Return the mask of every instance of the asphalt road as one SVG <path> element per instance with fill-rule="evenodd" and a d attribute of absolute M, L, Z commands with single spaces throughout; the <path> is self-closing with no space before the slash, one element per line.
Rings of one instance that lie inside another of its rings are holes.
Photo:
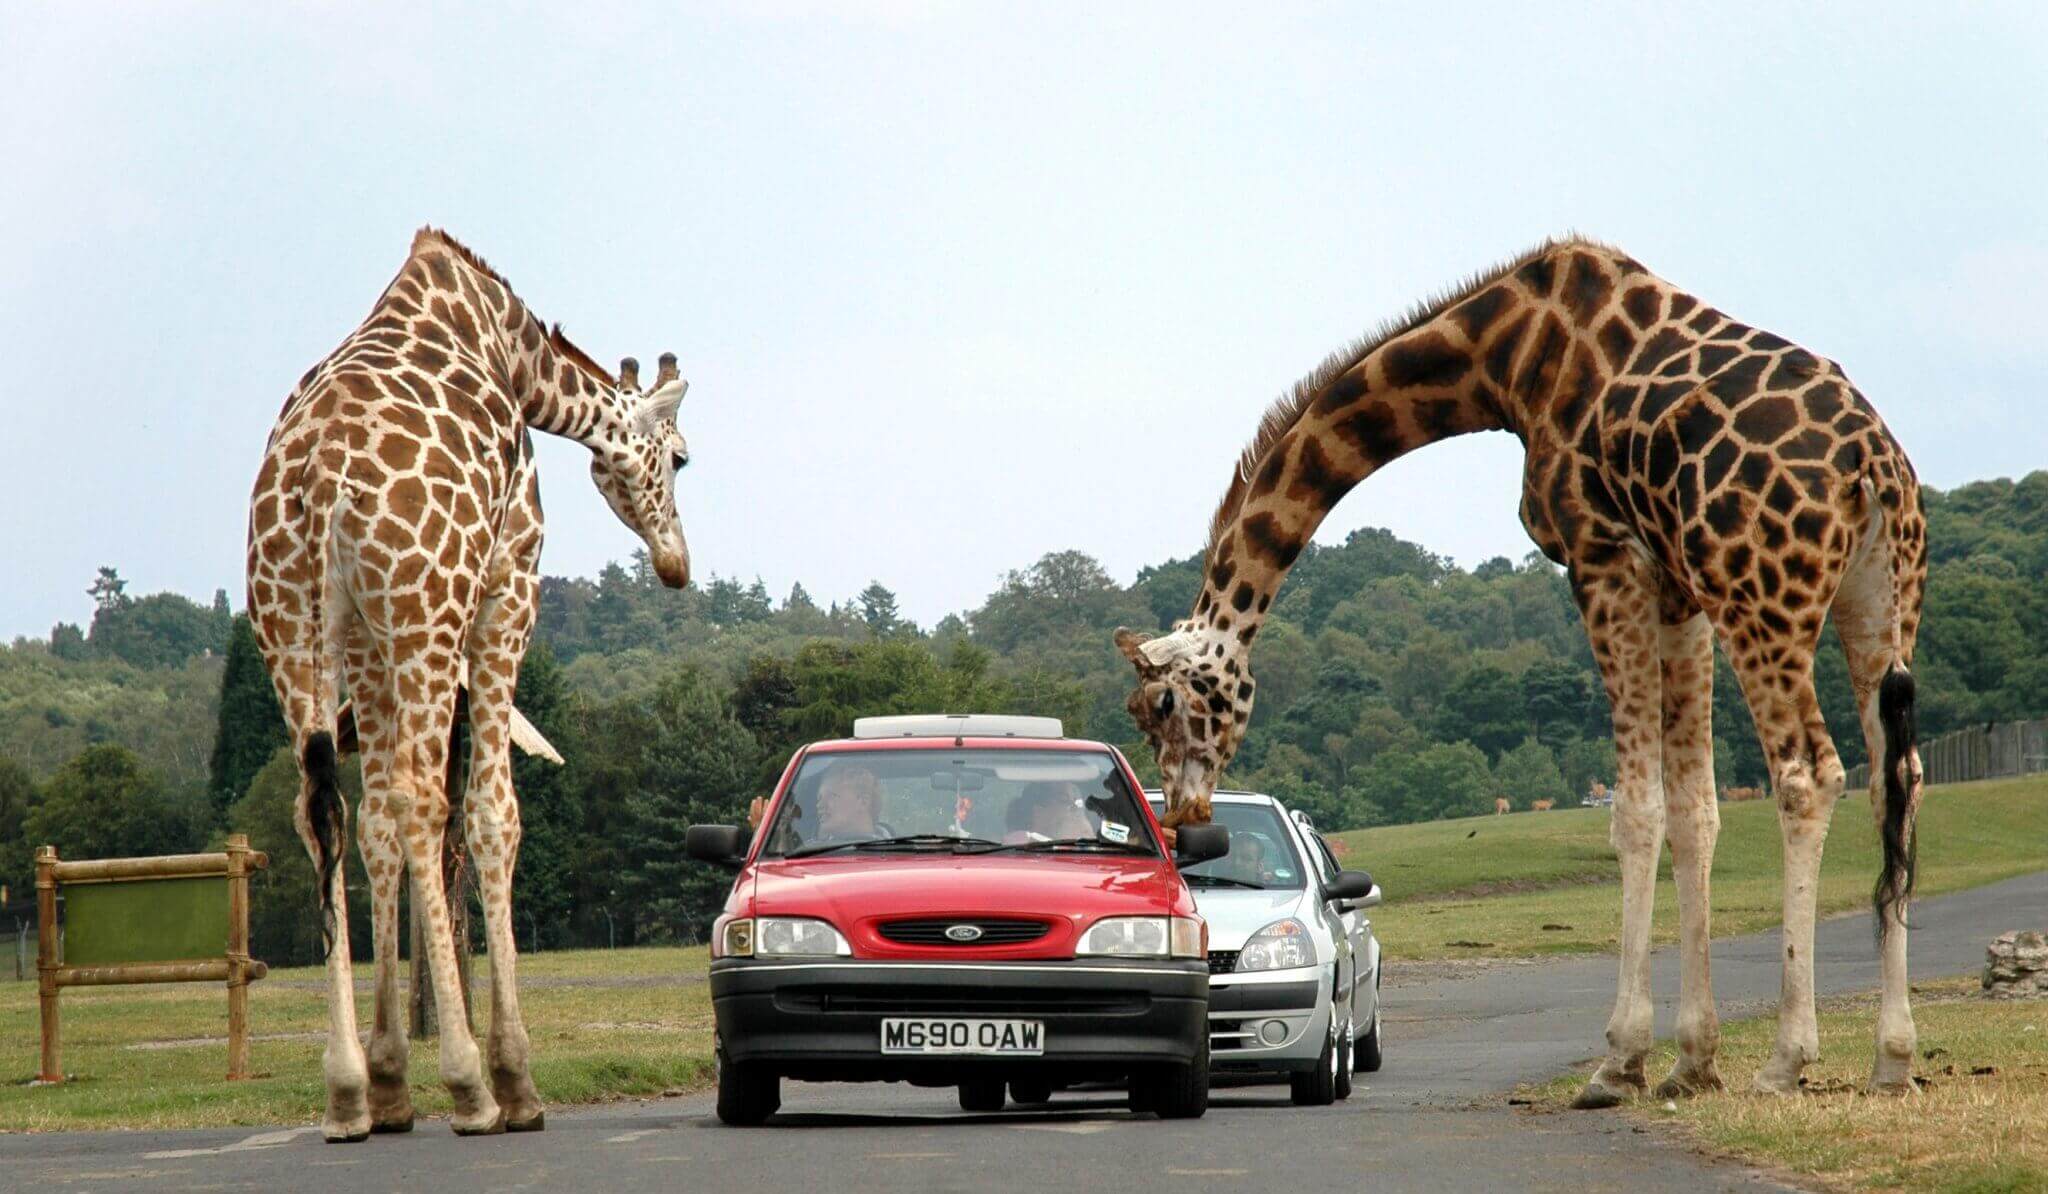
<path fill-rule="evenodd" d="M 415 1133 L 346 1146 L 325 1146 L 315 1128 L 0 1136 L 0 1189 L 327 1190 L 709 1190 L 1062 1190 L 1305 1189 L 1638 1191 L 1645 1188 L 1775 1189 L 1762 1174 L 1698 1157 L 1607 1112 L 1531 1115 L 1508 1109 L 1503 1093 L 1519 1082 L 1546 1079 L 1597 1051 L 1616 980 L 1612 958 L 1501 966 L 1466 977 L 1404 983 L 1387 988 L 1387 1068 L 1361 1080 L 1350 1102 L 1325 1109 L 1293 1108 L 1282 1085 L 1221 1088 L 1202 1121 L 1164 1122 L 1128 1114 L 1118 1093 L 1064 1094 L 1042 1113 L 961 1114 L 951 1091 L 871 1086 L 787 1086 L 783 1112 L 765 1128 L 739 1131 L 716 1124 L 707 1095 L 550 1113 L 545 1134 L 459 1140 L 441 1124 L 423 1121 Z M 1981 967 L 1986 942 L 2004 928 L 2048 923 L 2048 872 L 1916 904 L 1911 966 L 1919 977 L 1959 974 Z M 1778 985 L 1777 936 L 1771 934 L 1716 942 L 1713 978 L 1725 1015 L 1768 1009 Z M 1824 993 L 1871 989 L 1878 981 L 1869 917 L 1825 921 L 1818 933 L 1817 978 Z M 1669 1029 L 1676 988 L 1675 957 L 1658 954 L 1659 1026 Z"/>

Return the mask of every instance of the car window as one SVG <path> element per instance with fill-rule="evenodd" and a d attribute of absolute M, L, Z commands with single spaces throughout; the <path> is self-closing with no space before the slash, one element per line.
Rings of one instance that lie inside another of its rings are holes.
<path fill-rule="evenodd" d="M 1307 831 L 1307 835 L 1313 842 L 1318 855 L 1319 868 L 1323 871 L 1326 881 L 1334 879 L 1337 873 L 1342 869 L 1330 848 L 1327 840 L 1320 834 L 1313 831 Z"/>
<path fill-rule="evenodd" d="M 1230 830 L 1230 851 L 1222 857 L 1179 867 L 1183 876 L 1192 886 L 1212 885 L 1297 890 L 1305 887 L 1306 873 L 1293 839 L 1274 807 L 1263 803 L 1245 804 L 1218 802 L 1213 805 L 1212 822 Z"/>
<path fill-rule="evenodd" d="M 969 838 L 1014 845 L 1065 840 L 1157 849 L 1157 844 L 1114 760 L 1107 752 L 906 748 L 902 749 L 811 753 L 806 757 L 768 829 L 764 854 L 773 857 L 806 847 L 923 835 Z"/>

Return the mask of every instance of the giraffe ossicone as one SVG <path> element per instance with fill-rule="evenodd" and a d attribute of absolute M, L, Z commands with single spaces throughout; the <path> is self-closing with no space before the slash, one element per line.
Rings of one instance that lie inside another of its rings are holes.
<path fill-rule="evenodd" d="M 491 959 L 490 1027 L 481 1050 L 462 1017 L 442 1018 L 439 1070 L 452 1095 L 457 1133 L 540 1130 L 545 1116 L 529 1072 L 529 1039 L 518 1002 L 511 889 L 521 830 L 509 759 L 513 747 L 560 762 L 548 741 L 512 705 L 519 667 L 536 619 L 543 525 L 530 432 L 573 438 L 590 449 L 592 479 L 619 519 L 645 543 L 655 571 L 670 588 L 688 584 L 689 558 L 673 490 L 689 451 L 675 419 L 684 389 L 673 353 L 663 355 L 654 392 L 643 394 L 631 359 L 616 378 L 527 308 L 504 279 L 444 232 L 421 229 L 405 262 L 361 326 L 302 378 L 273 429 L 251 499 L 248 547 L 248 606 L 302 769 L 294 823 L 317 868 L 329 983 L 323 1135 L 340 1142 L 412 1126 L 408 1049 L 397 984 L 399 891 L 409 878 L 413 915 L 424 923 L 436 1000 L 445 1009 L 463 1004 L 440 865 L 445 832 L 463 832 L 473 860 Z M 352 731 L 362 762 L 364 796 L 354 828 L 370 885 L 376 1001 L 368 1048 L 358 1041 L 342 855 L 349 818 L 336 778 L 337 756 Z M 462 822 L 450 827 L 450 748 L 458 699 L 464 696 L 471 734 Z"/>
<path fill-rule="evenodd" d="M 1651 1042 L 1650 918 L 1659 849 L 1669 841 L 1680 910 L 1679 1060 L 1661 1093 L 1717 1088 L 1718 1023 L 1709 986 L 1709 878 L 1717 830 L 1710 708 L 1715 644 L 1729 656 L 1762 741 L 1781 815 L 1785 960 L 1777 1045 L 1755 1086 L 1787 1093 L 1818 1053 L 1811 950 L 1822 841 L 1845 775 L 1813 693 L 1813 662 L 1825 618 L 1836 620 L 1873 769 L 1869 794 L 1884 854 L 1874 898 L 1883 978 L 1872 1088 L 1909 1090 L 1914 1038 L 1906 977 L 1906 925 L 1921 774 L 1914 741 L 1912 659 L 1927 565 L 1926 525 L 1911 464 L 1882 421 L 1835 363 L 1727 316 L 1607 245 L 1574 238 L 1537 247 L 1334 354 L 1262 417 L 1213 517 L 1192 613 L 1158 639 L 1120 629 L 1115 643 L 1138 673 L 1126 706 L 1157 757 L 1171 824 L 1207 820 L 1209 796 L 1242 739 L 1253 705 L 1250 652 L 1280 584 L 1334 504 L 1382 465 L 1436 440 L 1481 431 L 1509 431 L 1526 446 L 1521 517 L 1537 547 L 1566 571 L 1609 696 L 1619 771 L 1609 830 L 1621 862 L 1623 910 L 1618 990 L 1604 1061 L 1581 1095 L 1580 1106 L 1607 1106 L 1646 1089 L 1643 1064 Z"/>

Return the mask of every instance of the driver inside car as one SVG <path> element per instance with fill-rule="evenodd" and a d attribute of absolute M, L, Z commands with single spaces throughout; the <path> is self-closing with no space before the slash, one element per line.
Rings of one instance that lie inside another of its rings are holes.
<path fill-rule="evenodd" d="M 1065 781 L 1048 781 L 1029 784 L 1012 804 L 1007 819 L 1012 831 L 1003 839 L 1009 843 L 1038 840 L 1062 841 L 1093 838 L 1096 832 L 1082 806 L 1079 790 L 1073 783 Z"/>

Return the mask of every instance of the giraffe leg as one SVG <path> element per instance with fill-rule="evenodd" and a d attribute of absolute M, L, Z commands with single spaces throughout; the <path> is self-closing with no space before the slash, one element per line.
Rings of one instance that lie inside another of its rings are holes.
<path fill-rule="evenodd" d="M 401 713 L 401 728 L 395 753 L 400 779 L 397 789 L 410 806 L 402 829 L 415 916 L 422 918 L 436 1000 L 440 1009 L 439 1050 L 440 1074 L 454 1102 L 453 1128 L 460 1135 L 490 1134 L 504 1130 L 504 1115 L 483 1075 L 478 1047 L 460 1011 L 466 998 L 451 936 L 450 917 L 442 876 L 442 850 L 450 810 L 445 788 L 454 694 L 451 685 Z M 410 684 L 401 671 L 399 689 L 436 690 L 424 680 Z"/>
<path fill-rule="evenodd" d="M 1608 1054 L 1573 1104 L 1579 1108 L 1604 1108 L 1645 1092 L 1644 1060 L 1653 1040 L 1653 1005 L 1650 992 L 1650 931 L 1657 863 L 1664 830 L 1662 759 L 1661 656 L 1657 638 L 1658 583 L 1651 565 L 1623 549 L 1616 570 L 1601 574 L 1575 573 L 1573 582 L 1612 706 L 1619 783 L 1611 814 L 1610 839 L 1619 856 L 1624 891 L 1617 1000 L 1606 1030 Z"/>
<path fill-rule="evenodd" d="M 1894 665 L 1902 665 L 1911 645 L 1894 640 L 1895 603 L 1888 563 L 1879 535 L 1867 538 L 1845 575 L 1832 612 L 1843 646 L 1870 764 L 1869 798 L 1881 835 L 1885 816 L 1885 761 L 1887 745 L 1879 708 L 1879 691 L 1885 675 Z M 1869 1086 L 1874 1091 L 1909 1093 L 1915 1090 L 1910 1077 L 1917 1039 L 1909 998 L 1907 971 L 1907 931 L 1903 902 L 1880 923 L 1881 996 L 1876 1029 L 1876 1050 Z M 1920 793 L 1920 768 L 1917 751 L 1907 756 L 1908 833 L 1916 820 Z"/>
<path fill-rule="evenodd" d="M 510 720 L 519 662 L 532 617 L 507 614 L 505 602 L 486 600 L 472 642 L 469 690 L 472 750 L 468 789 L 465 801 L 467 839 L 476 871 L 485 917 L 492 985 L 491 1018 L 487 1046 L 493 1089 L 511 1131 L 536 1131 L 544 1127 L 544 1111 L 528 1071 L 529 1038 L 521 1015 L 516 982 L 517 959 L 512 908 L 512 884 L 522 827 L 511 772 Z"/>
<path fill-rule="evenodd" d="M 1735 660 L 1735 667 L 1771 766 L 1783 846 L 1782 939 L 1784 954 L 1777 1038 L 1773 1054 L 1754 1078 L 1754 1090 L 1770 1093 L 1795 1093 L 1802 1070 L 1819 1056 L 1813 983 L 1813 939 L 1820 861 L 1833 809 L 1846 777 L 1821 717 L 1812 681 L 1813 650 L 1819 629 L 1789 645 L 1762 626 L 1746 626 L 1730 639 L 1758 644 Z"/>
<path fill-rule="evenodd" d="M 372 1132 L 408 1132 L 415 1122 L 408 1079 L 409 1041 L 398 984 L 400 896 L 406 870 L 400 838 L 401 810 L 393 788 L 391 686 L 383 661 L 363 643 L 352 640 L 347 658 L 362 767 L 364 795 L 356 838 L 370 886 L 375 967 L 375 1005 L 367 1055 L 369 1071 L 368 1099 Z"/>
<path fill-rule="evenodd" d="M 1715 794 L 1712 757 L 1711 698 L 1713 675 L 1713 641 L 1710 621 L 1700 612 L 1681 622 L 1661 624 L 1659 633 L 1663 670 L 1663 753 L 1666 821 L 1680 913 L 1680 993 L 1676 1034 L 1679 1056 L 1669 1075 L 1657 1088 L 1658 1096 L 1668 1098 L 1724 1087 L 1715 1062 L 1720 1033 L 1710 978 L 1711 906 L 1709 880 L 1720 822 Z"/>

